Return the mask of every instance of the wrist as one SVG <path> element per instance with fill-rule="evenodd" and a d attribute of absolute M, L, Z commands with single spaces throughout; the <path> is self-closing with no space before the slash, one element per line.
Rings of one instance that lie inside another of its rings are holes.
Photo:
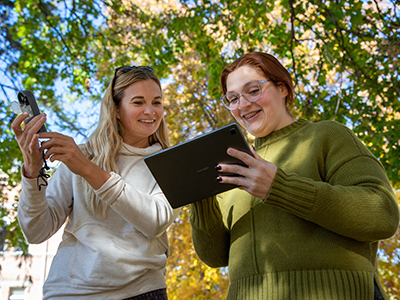
<path fill-rule="evenodd" d="M 33 179 L 38 177 L 39 175 L 39 171 L 35 172 L 29 171 L 31 170 L 27 171 L 24 165 L 22 165 L 22 172 L 23 176 L 29 179 Z"/>

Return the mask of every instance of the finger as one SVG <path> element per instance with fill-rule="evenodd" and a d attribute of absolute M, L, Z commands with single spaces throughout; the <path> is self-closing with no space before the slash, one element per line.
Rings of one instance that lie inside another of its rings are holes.
<path fill-rule="evenodd" d="M 64 147 L 69 149 L 73 149 L 76 145 L 73 141 L 73 139 L 68 137 L 66 137 L 56 133 L 54 133 L 54 137 L 50 138 L 46 141 L 42 141 L 41 146 L 41 151 L 52 148 L 57 146 L 60 147 Z M 39 134 L 39 138 L 45 138 L 40 134 Z M 51 135 L 47 135 L 48 138 Z"/>
<path fill-rule="evenodd" d="M 23 133 L 23 131 L 21 127 L 21 125 L 26 118 L 28 118 L 29 114 L 28 113 L 24 113 L 19 115 L 18 115 L 14 120 L 11 125 L 11 127 L 13 131 L 17 138 Z"/>
<path fill-rule="evenodd" d="M 41 132 L 37 134 L 39 134 L 39 138 L 50 138 L 48 139 L 56 138 L 64 140 L 68 139 L 69 137 L 57 132 Z"/>
<path fill-rule="evenodd" d="M 46 114 L 42 113 L 43 114 L 38 115 L 33 118 L 27 123 L 26 122 L 24 127 L 26 132 L 27 131 L 31 131 L 35 133 L 36 134 L 44 124 L 46 121 Z"/>
<path fill-rule="evenodd" d="M 30 140 L 29 147 L 29 149 L 30 153 L 34 153 L 38 151 L 40 147 L 38 137 L 35 133 L 35 136 L 34 134 Z"/>
<path fill-rule="evenodd" d="M 64 155 L 66 152 L 66 148 L 62 146 L 56 145 L 57 146 L 53 146 L 49 147 L 45 153 L 45 159 L 48 159 L 54 156 L 55 155 Z"/>
<path fill-rule="evenodd" d="M 245 177 L 237 176 L 218 176 L 216 179 L 218 182 L 226 184 L 232 184 L 234 185 L 243 187 L 246 186 L 246 179 Z"/>
<path fill-rule="evenodd" d="M 237 164 L 219 164 L 217 170 L 222 173 L 228 173 L 236 175 L 246 176 L 249 168 L 248 167 Z"/>
<path fill-rule="evenodd" d="M 254 157 L 247 153 L 243 151 L 238 150 L 233 148 L 228 148 L 227 153 L 231 156 L 236 158 L 240 160 L 244 163 L 249 166 L 251 166 L 257 163 L 257 162 Z"/>

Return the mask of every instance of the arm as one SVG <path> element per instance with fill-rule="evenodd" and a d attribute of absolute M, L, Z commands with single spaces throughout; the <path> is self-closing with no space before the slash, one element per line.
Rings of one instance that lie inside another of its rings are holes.
<path fill-rule="evenodd" d="M 211 197 L 191 204 L 190 211 L 190 219 L 192 234 L 192 238 L 195 250 L 200 259 L 205 263 L 211 267 L 223 267 L 228 265 L 230 242 L 230 236 L 228 231 L 222 221 L 222 216 L 216 197 Z"/>
<path fill-rule="evenodd" d="M 127 184 L 118 174 L 112 173 L 110 179 L 99 189 L 95 191 L 96 195 L 127 221 L 149 238 L 156 237 L 164 233 L 167 228 L 169 227 L 179 214 L 180 209 L 172 209 L 161 190 L 153 179 L 153 188 L 149 195 Z M 138 170 L 141 177 L 146 175 Z"/>
<path fill-rule="evenodd" d="M 343 125 L 330 123 L 326 127 L 323 123 L 315 131 L 305 133 L 286 141 L 286 147 L 276 149 L 280 153 L 289 153 L 277 161 L 277 165 L 285 166 L 274 171 L 273 164 L 256 155 L 254 158 L 244 153 L 232 149 L 232 154 L 246 163 L 250 168 L 222 165 L 222 171 L 237 173 L 245 177 L 223 178 L 222 182 L 228 182 L 240 185 L 245 190 L 254 196 L 261 198 L 267 204 L 277 207 L 338 234 L 364 242 L 372 242 L 390 237 L 396 232 L 399 222 L 399 211 L 397 201 L 382 165 L 352 132 Z M 313 136 L 313 149 L 309 148 L 310 139 L 306 140 L 305 136 Z M 301 156 L 301 160 L 295 159 Z"/>
<path fill-rule="evenodd" d="M 353 158 L 342 165 L 324 182 L 302 177 L 296 174 L 286 174 L 283 170 L 279 169 L 265 203 L 275 206 L 341 235 L 363 242 L 372 242 L 390 237 L 396 232 L 399 222 L 399 210 L 396 198 L 381 165 L 373 157 L 361 155 Z"/>
<path fill-rule="evenodd" d="M 64 223 L 71 210 L 72 204 L 72 196 L 67 184 L 57 189 L 63 198 L 55 198 L 47 199 L 48 194 L 47 190 L 54 190 L 56 180 L 49 180 L 49 187 L 43 187 L 39 192 L 37 185 L 37 177 L 43 164 L 42 154 L 39 143 L 39 136 L 37 132 L 46 121 L 46 115 L 42 114 L 33 118 L 30 122 L 25 124 L 23 131 L 21 125 L 28 116 L 26 113 L 18 116 L 13 122 L 11 126 L 14 132 L 24 160 L 21 170 L 22 183 L 21 194 L 19 199 L 18 212 L 19 223 L 28 242 L 31 243 L 40 243 L 51 237 Z M 61 177 L 67 181 L 68 175 Z"/>
<path fill-rule="evenodd" d="M 18 215 L 19 223 L 26 239 L 30 243 L 35 244 L 44 242 L 57 232 L 64 223 L 71 212 L 73 203 L 71 172 L 62 164 L 50 179 L 47 187 L 42 187 L 41 191 L 38 191 L 36 178 L 30 179 L 22 176 L 22 185 L 18 208 Z"/>

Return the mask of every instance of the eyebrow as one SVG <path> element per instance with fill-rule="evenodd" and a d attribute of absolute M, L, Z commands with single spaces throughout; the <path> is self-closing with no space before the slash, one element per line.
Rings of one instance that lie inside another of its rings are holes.
<path fill-rule="evenodd" d="M 130 101 L 137 100 L 135 99 L 139 99 L 141 100 L 145 98 L 144 96 L 138 95 L 139 96 L 135 96 L 130 99 Z M 153 100 L 158 99 L 162 99 L 162 96 L 159 95 L 159 96 L 154 97 Z"/>
<path fill-rule="evenodd" d="M 247 82 L 243 85 L 243 86 L 241 90 L 243 91 L 244 89 L 253 83 L 255 83 L 259 81 L 262 81 L 260 80 L 252 80 Z M 227 93 L 236 93 L 233 91 L 227 91 Z"/>

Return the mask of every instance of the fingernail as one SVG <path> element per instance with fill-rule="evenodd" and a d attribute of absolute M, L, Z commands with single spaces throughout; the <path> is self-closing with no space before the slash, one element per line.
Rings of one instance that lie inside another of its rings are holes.
<path fill-rule="evenodd" d="M 220 165 L 216 165 L 215 168 L 217 170 L 221 170 L 221 166 Z"/>
<path fill-rule="evenodd" d="M 215 180 L 219 182 L 223 181 L 222 180 L 222 179 L 219 175 Z"/>

